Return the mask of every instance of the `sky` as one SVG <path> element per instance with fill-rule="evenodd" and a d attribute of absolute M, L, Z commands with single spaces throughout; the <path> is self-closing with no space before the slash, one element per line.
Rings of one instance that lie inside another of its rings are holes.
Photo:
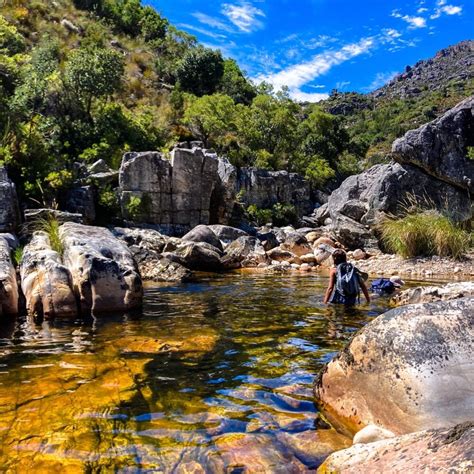
<path fill-rule="evenodd" d="M 264 81 L 271 83 L 277 91 L 286 85 L 295 100 L 315 102 L 325 98 L 332 90 L 366 92 L 376 89 L 404 70 L 405 66 L 433 56 L 439 50 L 462 40 L 474 38 L 474 0 L 421 0 L 410 2 L 386 0 L 169 0 L 146 0 L 177 27 L 197 37 L 199 42 L 210 48 L 220 49 L 224 56 L 235 59 L 250 79 L 257 83 Z"/>

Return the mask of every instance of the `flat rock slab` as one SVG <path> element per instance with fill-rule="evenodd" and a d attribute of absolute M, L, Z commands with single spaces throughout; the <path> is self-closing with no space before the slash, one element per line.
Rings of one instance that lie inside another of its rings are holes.
<path fill-rule="evenodd" d="M 10 245 L 11 238 L 11 234 L 0 234 L 0 315 L 18 314 L 18 301 L 19 299 L 16 272 L 11 259 L 11 253 L 12 249 Z"/>
<path fill-rule="evenodd" d="M 142 283 L 130 250 L 123 242 L 114 237 L 108 229 L 72 223 L 66 223 L 60 227 L 60 236 L 64 246 L 64 262 L 71 271 L 74 289 L 79 299 L 82 313 L 92 311 L 92 313 L 128 310 L 141 306 L 143 293 Z"/>
<path fill-rule="evenodd" d="M 318 474 L 339 472 L 350 473 L 410 473 L 433 472 L 466 473 L 474 471 L 474 423 L 466 423 L 449 429 L 442 429 L 418 432 L 394 438 L 367 444 L 359 444 L 332 454 L 318 470 Z"/>
<path fill-rule="evenodd" d="M 396 435 L 427 429 L 450 426 L 470 420 L 474 412 L 474 360 L 472 356 L 474 349 L 474 299 L 469 297 L 450 301 L 411 305 L 394 309 L 378 317 L 359 331 L 349 345 L 325 367 L 319 375 L 315 385 L 316 400 L 331 420 L 341 428 L 354 433 L 369 424 L 375 424 L 391 431 Z"/>
<path fill-rule="evenodd" d="M 47 233 L 38 231 L 33 236 L 29 244 L 25 246 L 20 266 L 21 286 L 26 302 L 26 308 L 29 314 L 51 319 L 57 316 L 69 316 L 73 317 L 79 315 L 79 310 L 72 286 L 72 277 L 68 268 L 63 265 L 61 255 L 52 249 Z"/>
<path fill-rule="evenodd" d="M 444 286 L 423 286 L 407 289 L 392 298 L 392 302 L 400 306 L 408 304 L 425 303 L 430 302 L 451 300 L 464 297 L 474 297 L 474 282 L 457 282 L 455 283 L 451 283 Z"/>

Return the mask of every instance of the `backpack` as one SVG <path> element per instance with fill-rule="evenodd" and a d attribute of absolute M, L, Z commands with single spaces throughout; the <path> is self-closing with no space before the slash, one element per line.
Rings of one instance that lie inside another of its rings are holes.
<path fill-rule="evenodd" d="M 382 295 L 388 295 L 392 294 L 395 290 L 395 286 L 393 282 L 386 278 L 380 278 L 382 279 L 377 279 L 372 282 L 371 287 L 371 291 L 377 294 Z"/>
<path fill-rule="evenodd" d="M 337 266 L 337 274 L 336 287 L 339 292 L 345 297 L 349 298 L 359 296 L 360 292 L 359 276 L 356 268 L 352 264 L 348 263 L 342 263 Z"/>

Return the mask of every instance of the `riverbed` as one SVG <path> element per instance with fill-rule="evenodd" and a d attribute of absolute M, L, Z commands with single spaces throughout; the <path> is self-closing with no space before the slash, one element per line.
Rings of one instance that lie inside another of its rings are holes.
<path fill-rule="evenodd" d="M 143 313 L 117 314 L 72 321 L 60 320 L 39 324 L 25 318 L 2 323 L 0 333 L 0 430 L 3 468 L 23 472 L 278 472 L 302 472 L 316 467 L 328 453 L 350 445 L 350 440 L 337 433 L 320 418 L 313 403 L 311 389 L 316 372 L 343 347 L 354 332 L 388 308 L 388 301 L 383 299 L 351 309 L 326 307 L 321 303 L 328 279 L 321 274 L 295 275 L 253 275 L 237 274 L 204 276 L 196 282 L 177 285 L 154 285 L 146 288 Z"/>

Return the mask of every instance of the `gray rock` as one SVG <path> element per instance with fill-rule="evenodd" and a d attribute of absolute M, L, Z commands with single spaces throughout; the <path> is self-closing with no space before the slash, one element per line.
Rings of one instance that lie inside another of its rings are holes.
<path fill-rule="evenodd" d="M 64 18 L 65 19 L 62 19 L 60 23 L 67 31 L 71 33 L 80 34 L 82 30 L 70 21 L 69 20 Z"/>
<path fill-rule="evenodd" d="M 245 237 L 240 237 L 226 247 L 224 255 L 222 259 L 222 263 L 226 269 L 239 268 L 243 266 L 248 266 L 255 267 L 262 263 L 268 263 L 269 260 L 263 247 L 258 238 L 249 236 L 243 236 Z"/>
<path fill-rule="evenodd" d="M 149 260 L 143 261 L 142 265 L 139 265 L 141 275 L 144 280 L 159 282 L 161 281 L 170 282 L 185 282 L 193 279 L 193 274 L 190 270 L 180 263 L 176 261 L 176 258 L 171 259 L 164 255 L 157 260 Z"/>
<path fill-rule="evenodd" d="M 85 313 L 90 312 L 94 313 L 129 310 L 141 306 L 143 292 L 142 283 L 130 250 L 107 229 L 68 222 L 60 226 L 60 237 L 64 246 L 64 262 L 71 272 L 74 287 L 80 302 L 81 312 Z"/>
<path fill-rule="evenodd" d="M 198 243 L 194 242 L 183 242 L 183 244 L 179 246 L 176 253 L 182 258 L 186 267 L 192 270 L 201 271 L 221 271 L 223 268 L 221 261 L 222 253 L 215 247 L 203 242 Z"/>
<path fill-rule="evenodd" d="M 9 178 L 4 167 L 0 167 L 0 232 L 8 232 L 13 231 L 20 225 L 20 214 L 16 190 L 15 186 Z"/>
<path fill-rule="evenodd" d="M 248 233 L 243 230 L 233 227 L 219 224 L 218 224 L 208 226 L 212 230 L 219 240 L 227 244 L 239 238 L 239 237 L 248 236 Z"/>
<path fill-rule="evenodd" d="M 463 101 L 448 111 L 441 117 L 415 130 L 411 130 L 393 143 L 392 150 L 394 159 L 400 163 L 414 165 L 433 177 L 474 194 L 474 161 L 467 158 L 467 148 L 474 145 L 474 96 Z"/>
<path fill-rule="evenodd" d="M 54 209 L 26 209 L 24 212 L 25 224 L 27 228 L 32 231 L 37 230 L 34 228 L 41 224 L 41 221 L 52 219 L 56 219 L 59 223 L 72 222 L 81 223 L 83 222 L 83 218 L 82 214 L 56 210 Z"/>
<path fill-rule="evenodd" d="M 407 205 L 411 196 L 417 197 L 422 203 L 429 199 L 431 203 L 440 209 L 444 209 L 447 201 L 459 220 L 468 220 L 471 215 L 471 205 L 464 191 L 439 180 L 433 178 L 411 165 L 401 165 L 397 163 L 382 165 L 376 165 L 363 173 L 349 177 L 331 194 L 327 205 L 321 206 L 317 213 L 319 222 L 329 216 L 331 220 L 330 229 L 338 241 L 351 248 L 363 247 L 373 244 L 374 236 L 370 230 L 380 222 L 382 216 L 386 214 L 396 214 Z"/>
<path fill-rule="evenodd" d="M 13 248 L 11 245 L 11 234 L 0 234 L 0 316 L 9 315 L 16 315 L 18 311 L 19 298 L 18 287 L 16 272 L 11 259 L 11 253 Z"/>
<path fill-rule="evenodd" d="M 474 348 L 474 298 L 467 297 L 450 301 L 409 305 L 394 309 L 376 318 L 359 331 L 347 347 L 322 370 L 315 384 L 315 394 L 317 402 L 335 424 L 353 433 L 370 424 L 376 424 L 398 435 L 426 429 L 450 426 L 470 420 L 474 411 L 474 398 L 471 393 L 474 382 L 474 362 L 472 355 Z"/>
<path fill-rule="evenodd" d="M 275 233 L 274 232 L 269 230 L 270 231 L 261 232 L 257 233 L 257 238 L 260 240 L 265 251 L 269 252 L 268 251 L 280 245 L 280 243 Z"/>
<path fill-rule="evenodd" d="M 101 173 L 108 173 L 112 171 L 107 164 L 104 159 L 99 159 L 88 167 L 88 170 L 90 174 Z"/>
<path fill-rule="evenodd" d="M 466 473 L 472 471 L 474 467 L 472 448 L 474 444 L 474 423 L 464 423 L 451 428 L 441 428 L 434 430 L 421 431 L 366 444 L 356 444 L 349 448 L 338 451 L 330 455 L 317 472 L 366 473 L 380 473 L 384 472 L 403 473 L 438 472 Z"/>
<path fill-rule="evenodd" d="M 219 239 L 213 231 L 208 226 L 202 225 L 198 225 L 185 235 L 182 237 L 182 241 L 198 242 L 196 243 L 202 242 L 206 243 L 214 247 L 220 251 L 223 251 L 222 245 Z"/>
<path fill-rule="evenodd" d="M 21 287 L 25 298 L 27 312 L 31 315 L 52 319 L 58 316 L 64 316 L 75 317 L 79 314 L 79 310 L 73 288 L 73 282 L 71 273 L 67 267 L 63 264 L 61 256 L 58 252 L 52 249 L 48 235 L 44 232 L 39 231 L 34 233 L 30 243 L 25 246 L 20 267 Z"/>
<path fill-rule="evenodd" d="M 284 242 L 279 246 L 284 250 L 286 250 L 298 256 L 305 255 L 312 252 L 312 247 L 308 242 L 305 236 L 296 232 L 294 232 L 287 235 Z"/>
<path fill-rule="evenodd" d="M 90 186 L 81 186 L 83 187 L 73 188 L 68 191 L 66 201 L 66 208 L 68 212 L 75 214 L 81 214 L 83 217 L 82 221 L 87 224 L 91 224 L 94 223 L 96 217 L 95 202 L 95 194 L 93 188 Z"/>
<path fill-rule="evenodd" d="M 392 302 L 398 305 L 414 304 L 419 303 L 424 303 L 438 301 L 445 301 L 465 297 L 474 297 L 474 282 L 455 282 L 442 286 L 421 286 L 407 289 L 402 291 L 392 298 Z"/>

